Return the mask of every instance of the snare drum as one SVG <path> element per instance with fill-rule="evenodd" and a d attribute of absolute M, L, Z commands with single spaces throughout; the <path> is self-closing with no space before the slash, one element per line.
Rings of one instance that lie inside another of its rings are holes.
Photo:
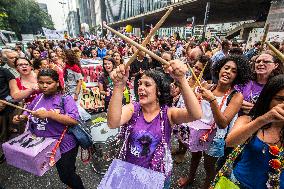
<path fill-rule="evenodd" d="M 107 122 L 101 122 L 91 126 L 91 132 L 93 143 L 94 152 L 93 153 L 93 165 L 94 171 L 100 174 L 104 174 L 108 168 L 112 161 L 117 155 L 118 150 L 120 149 L 120 145 L 118 139 L 117 141 L 117 137 L 119 133 L 119 129 L 110 129 L 107 124 Z"/>

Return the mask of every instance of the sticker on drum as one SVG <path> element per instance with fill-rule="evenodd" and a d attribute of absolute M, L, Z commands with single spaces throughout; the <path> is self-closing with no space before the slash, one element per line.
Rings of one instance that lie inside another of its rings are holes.
<path fill-rule="evenodd" d="M 91 126 L 91 133 L 92 139 L 94 143 L 106 142 L 109 138 L 113 138 L 117 136 L 119 132 L 119 129 L 110 129 L 107 124 L 107 122 L 101 122 Z"/>

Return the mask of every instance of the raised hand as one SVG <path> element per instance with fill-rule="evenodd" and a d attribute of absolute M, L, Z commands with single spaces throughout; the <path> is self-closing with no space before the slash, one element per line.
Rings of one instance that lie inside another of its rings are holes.
<path fill-rule="evenodd" d="M 261 115 L 262 119 L 264 119 L 267 123 L 278 122 L 284 122 L 284 104 L 282 103 L 274 107 L 269 111 L 262 116 Z"/>
<path fill-rule="evenodd" d="M 119 65 L 116 69 L 115 69 L 111 72 L 110 76 L 115 86 L 123 86 L 123 88 L 126 84 L 127 79 L 128 81 L 129 73 L 129 69 L 131 68 L 127 67 L 126 69 L 124 64 Z"/>
<path fill-rule="evenodd" d="M 202 99 L 203 99 L 210 102 L 211 101 L 215 99 L 215 97 L 213 93 L 209 90 L 204 88 L 205 87 L 200 87 L 199 89 L 200 95 L 201 93 Z"/>
<path fill-rule="evenodd" d="M 163 66 L 165 70 L 165 72 L 170 74 L 172 78 L 173 78 L 178 81 L 180 81 L 185 78 L 185 75 L 188 70 L 186 65 L 182 62 L 179 60 L 178 59 L 170 61 L 170 65 L 168 66 Z"/>

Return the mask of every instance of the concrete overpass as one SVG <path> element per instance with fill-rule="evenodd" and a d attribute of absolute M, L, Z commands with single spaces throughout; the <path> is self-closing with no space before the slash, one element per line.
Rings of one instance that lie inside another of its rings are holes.
<path fill-rule="evenodd" d="M 210 1 L 210 10 L 208 23 L 211 24 L 216 23 L 233 22 L 247 20 L 258 20 L 262 17 L 262 21 L 265 20 L 267 15 L 269 11 L 270 5 L 271 0 L 184 0 L 150 12 L 145 12 L 142 14 L 122 20 L 111 23 L 108 24 L 113 27 L 123 27 L 129 24 L 135 27 L 141 27 L 143 22 L 143 24 L 148 24 L 148 25 L 157 23 L 162 16 L 169 7 L 174 7 L 174 10 L 164 24 L 163 27 L 178 26 L 185 26 L 187 23 L 187 18 L 194 16 L 196 17 L 196 24 L 203 24 L 204 15 L 206 4 L 206 2 Z"/>

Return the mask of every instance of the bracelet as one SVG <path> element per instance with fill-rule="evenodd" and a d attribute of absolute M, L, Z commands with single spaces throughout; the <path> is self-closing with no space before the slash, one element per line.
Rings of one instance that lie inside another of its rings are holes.
<path fill-rule="evenodd" d="M 217 99 L 215 98 L 209 101 L 210 104 Z"/>

